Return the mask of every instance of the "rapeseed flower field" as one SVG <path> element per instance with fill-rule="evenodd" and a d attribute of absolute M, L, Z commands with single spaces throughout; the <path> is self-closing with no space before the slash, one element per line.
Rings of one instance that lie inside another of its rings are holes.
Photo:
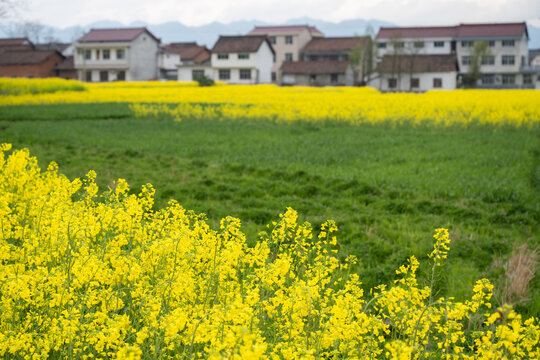
<path fill-rule="evenodd" d="M 92 170 L 83 178 L 69 179 L 60 173 L 56 164 L 52 162 L 43 172 L 28 150 L 12 150 L 9 144 L 0 147 L 0 357 L 15 359 L 199 359 L 473 359 L 540 359 L 540 324 L 536 318 L 524 319 L 510 307 L 491 308 L 492 285 L 486 278 L 477 281 L 469 298 L 462 302 L 449 298 L 436 298 L 432 292 L 436 279 L 421 285 L 416 277 L 420 264 L 414 256 L 397 269 L 395 283 L 374 288 L 364 294 L 359 276 L 349 271 L 356 258 L 338 259 L 335 222 L 327 221 L 315 229 L 308 223 L 300 221 L 297 212 L 289 208 L 265 229 L 254 246 L 248 246 L 239 218 L 225 217 L 217 228 L 212 228 L 204 217 L 185 209 L 173 200 L 163 209 L 153 210 L 154 190 L 151 185 L 143 186 L 140 194 L 132 194 L 126 181 L 121 179 L 104 192 L 100 193 Z M 436 229 L 430 259 L 433 270 L 444 261 L 451 248 L 451 240 L 447 229 Z"/>
<path fill-rule="evenodd" d="M 195 83 L 181 83 L 175 82 L 121 83 L 85 84 L 86 91 L 66 91 L 51 93 L 12 95 L 0 97 L 0 105 L 79 103 L 122 102 L 133 103 L 132 109 L 136 116 L 145 117 L 172 118 L 180 121 L 184 118 L 234 120 L 268 120 L 280 123 L 304 122 L 313 123 L 375 124 L 386 123 L 397 125 L 406 123 L 415 125 L 428 124 L 447 126 L 468 126 L 474 124 L 505 125 L 531 127 L 540 123 L 540 92 L 533 90 L 473 90 L 433 91 L 422 94 L 402 93 L 382 94 L 373 88 L 330 88 L 278 87 L 271 85 L 197 87 Z M 21 80 L 27 82 L 32 81 L 42 84 L 57 80 Z M 0 80 L 0 84 L 5 81 L 20 81 L 16 80 Z"/>

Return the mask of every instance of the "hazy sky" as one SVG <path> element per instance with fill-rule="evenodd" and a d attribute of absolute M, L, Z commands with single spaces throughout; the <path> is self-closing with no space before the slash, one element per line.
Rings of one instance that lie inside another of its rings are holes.
<path fill-rule="evenodd" d="M 331 1 L 327 0 L 21 0 L 26 2 L 26 6 L 19 13 L 19 18 L 56 26 L 61 28 L 76 25 L 84 25 L 99 20 L 116 20 L 126 24 L 139 20 L 154 24 L 170 21 L 178 21 L 186 25 L 202 25 L 215 21 L 227 23 L 237 20 L 260 20 L 273 23 L 280 23 L 289 19 L 307 16 L 313 18 L 335 22 L 356 18 L 385 20 L 400 25 L 414 25 L 453 24 L 461 22 L 499 22 L 528 21 L 532 24 L 540 25 L 540 0 L 335 0 Z"/>

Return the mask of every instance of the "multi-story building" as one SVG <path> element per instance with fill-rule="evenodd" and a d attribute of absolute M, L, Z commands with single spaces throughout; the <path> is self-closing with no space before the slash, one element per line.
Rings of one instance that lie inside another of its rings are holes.
<path fill-rule="evenodd" d="M 232 84 L 248 84 L 271 83 L 272 80 L 271 75 L 275 53 L 267 37 L 263 36 L 220 36 L 213 48 L 211 52 L 211 64 L 214 74 L 214 80 L 222 81 Z"/>
<path fill-rule="evenodd" d="M 395 57 L 406 56 L 427 55 L 455 54 L 459 64 L 458 85 L 466 80 L 470 81 L 470 68 L 475 56 L 478 57 L 480 75 L 479 79 L 473 79 L 473 85 L 482 88 L 525 88 L 534 87 L 534 75 L 528 69 L 528 35 L 526 23 L 474 24 L 462 24 L 455 26 L 433 27 L 421 27 L 381 28 L 376 38 L 378 47 L 379 60 L 387 54 Z M 477 45 L 481 42 L 485 43 L 483 52 L 479 55 Z"/>
<path fill-rule="evenodd" d="M 257 26 L 247 35 L 254 36 L 267 36 L 275 52 L 275 59 L 271 72 L 272 82 L 281 83 L 281 74 L 280 70 L 284 61 L 299 61 L 301 58 L 300 52 L 305 46 L 309 42 L 314 38 L 319 38 L 324 37 L 324 34 L 313 26 L 305 25 L 292 25 L 288 26 Z"/>
<path fill-rule="evenodd" d="M 77 71 L 79 80 L 90 82 L 125 81 L 144 81 L 157 79 L 158 65 L 158 57 L 160 40 L 145 28 L 122 28 L 118 29 L 93 29 L 77 41 L 74 45 L 75 50 L 74 65 Z"/>
<path fill-rule="evenodd" d="M 281 83 L 284 85 L 302 85 L 325 86 L 329 85 L 338 86 L 353 85 L 355 81 L 354 77 L 357 72 L 355 72 L 349 61 L 349 56 L 352 52 L 360 49 L 368 44 L 368 39 L 365 37 L 335 37 L 333 38 L 314 38 L 300 51 L 300 61 L 284 61 L 281 67 L 282 79 Z M 356 63 L 353 67 L 360 67 Z M 357 69 L 359 73 L 362 69 Z"/>

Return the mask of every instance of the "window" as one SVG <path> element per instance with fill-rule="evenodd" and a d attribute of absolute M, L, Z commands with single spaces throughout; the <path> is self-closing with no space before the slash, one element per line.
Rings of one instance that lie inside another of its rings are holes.
<path fill-rule="evenodd" d="M 505 47 L 514 47 L 515 45 L 515 41 L 513 40 L 502 40 L 502 46 Z"/>
<path fill-rule="evenodd" d="M 386 42 L 379 42 L 377 45 L 378 48 L 386 48 Z"/>
<path fill-rule="evenodd" d="M 465 55 L 463 56 L 462 57 L 462 65 L 470 65 L 471 63 L 471 56 Z"/>
<path fill-rule="evenodd" d="M 293 37 L 291 36 L 285 36 L 285 44 L 292 44 L 293 42 Z"/>
<path fill-rule="evenodd" d="M 276 38 L 275 36 L 271 36 L 270 35 L 269 40 L 272 45 L 275 45 L 276 43 Z"/>
<path fill-rule="evenodd" d="M 85 58 L 86 60 L 90 60 L 91 58 L 91 50 L 85 50 Z"/>
<path fill-rule="evenodd" d="M 291 53 L 285 53 L 285 61 L 292 61 L 293 59 L 293 54 Z"/>
<path fill-rule="evenodd" d="M 531 74 L 524 74 L 523 77 L 523 84 L 526 85 L 531 85 L 532 83 L 532 78 Z"/>
<path fill-rule="evenodd" d="M 495 78 L 494 74 L 482 74 L 481 81 L 483 85 L 491 85 L 495 83 Z"/>
<path fill-rule="evenodd" d="M 87 82 L 92 82 L 92 72 L 90 71 L 86 71 L 85 74 L 85 78 Z"/>
<path fill-rule="evenodd" d="M 229 55 L 227 54 L 217 54 L 217 58 L 221 60 L 227 60 L 229 57 Z"/>
<path fill-rule="evenodd" d="M 331 73 L 331 78 L 330 80 L 332 84 L 336 84 L 338 81 L 338 74 L 334 73 L 332 75 Z"/>
<path fill-rule="evenodd" d="M 240 79 L 245 80 L 247 80 L 251 79 L 251 69 L 240 69 Z"/>
<path fill-rule="evenodd" d="M 424 42 L 422 41 L 415 41 L 413 45 L 414 45 L 414 48 L 424 48 Z"/>
<path fill-rule="evenodd" d="M 100 49 L 96 50 L 96 59 L 99 60 L 100 58 L 100 50 L 98 50 Z"/>
<path fill-rule="evenodd" d="M 226 69 L 223 69 L 219 70 L 219 79 L 222 80 L 229 80 L 230 78 L 230 70 Z"/>
<path fill-rule="evenodd" d="M 526 62 L 526 58 L 525 56 L 521 56 L 521 66 L 525 66 L 527 65 Z"/>
<path fill-rule="evenodd" d="M 442 78 L 433 78 L 433 88 L 442 88 Z"/>
<path fill-rule="evenodd" d="M 495 40 L 491 40 L 489 41 L 488 42 L 488 46 L 491 47 L 495 47 L 496 43 Z"/>
<path fill-rule="evenodd" d="M 502 65 L 514 65 L 515 63 L 515 57 L 512 55 L 503 55 L 502 58 Z"/>
<path fill-rule="evenodd" d="M 192 79 L 194 79 L 194 80 L 201 77 L 204 77 L 204 70 L 197 69 L 193 69 L 195 70 L 192 70 Z"/>
<path fill-rule="evenodd" d="M 461 46 L 464 47 L 472 47 L 474 45 L 474 41 L 469 41 L 471 40 L 465 41 L 466 40 L 462 41 L 461 42 Z"/>
<path fill-rule="evenodd" d="M 120 81 L 125 81 L 126 79 L 126 75 L 125 71 L 119 71 L 117 74 L 117 80 Z"/>
<path fill-rule="evenodd" d="M 99 74 L 101 83 L 102 82 L 107 82 L 109 78 L 108 76 L 108 74 L 109 76 L 108 71 L 100 71 Z"/>
<path fill-rule="evenodd" d="M 316 74 L 311 74 L 310 77 L 310 82 L 312 82 L 312 83 L 316 81 L 317 77 Z"/>
<path fill-rule="evenodd" d="M 271 81 L 274 82 L 276 81 L 276 72 L 272 72 L 271 75 Z"/>
<path fill-rule="evenodd" d="M 116 58 L 119 59 L 124 59 L 125 55 L 125 53 L 123 49 L 117 49 L 116 52 Z"/>
<path fill-rule="evenodd" d="M 412 78 L 411 81 L 411 87 L 414 88 L 419 88 L 419 78 Z"/>
<path fill-rule="evenodd" d="M 434 47 L 439 48 L 445 47 L 444 46 L 444 41 L 435 41 L 434 43 Z"/>
<path fill-rule="evenodd" d="M 393 89 L 397 87 L 397 79 L 395 78 L 389 78 L 388 81 L 388 88 Z"/>
<path fill-rule="evenodd" d="M 515 83 L 515 75 L 513 74 L 503 74 L 502 77 L 502 81 L 503 85 L 514 85 Z"/>
<path fill-rule="evenodd" d="M 494 65 L 495 63 L 495 57 L 491 55 L 485 55 L 487 56 L 483 56 L 481 62 L 482 65 Z"/>
<path fill-rule="evenodd" d="M 400 41 L 402 42 L 395 42 L 394 44 L 394 48 L 396 49 L 400 48 L 404 48 L 404 42 Z"/>
<path fill-rule="evenodd" d="M 106 60 L 110 59 L 110 50 L 108 49 L 104 49 L 103 52 L 103 59 Z"/>
<path fill-rule="evenodd" d="M 276 61 L 276 56 L 277 55 L 273 54 L 273 63 L 277 62 Z"/>
<path fill-rule="evenodd" d="M 249 59 L 249 54 L 247 53 L 242 53 L 238 54 L 238 59 Z"/>

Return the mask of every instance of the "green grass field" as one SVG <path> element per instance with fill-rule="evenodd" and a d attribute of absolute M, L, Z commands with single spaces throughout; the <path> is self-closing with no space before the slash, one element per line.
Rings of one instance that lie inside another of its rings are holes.
<path fill-rule="evenodd" d="M 450 128 L 327 125 L 317 126 L 306 124 L 284 125 L 262 122 L 238 122 L 146 120 L 133 118 L 127 104 L 0 106 L 0 142 L 11 142 L 17 148 L 27 147 L 44 168 L 51 160 L 58 163 L 62 172 L 71 178 L 84 176 L 88 170 L 95 169 L 100 187 L 114 186 L 114 179 L 125 178 L 136 193 L 142 184 L 151 183 L 157 189 L 156 206 L 161 207 L 170 199 L 176 199 L 186 208 L 205 213 L 215 225 L 226 215 L 240 217 L 251 242 L 256 241 L 258 233 L 290 205 L 316 227 L 326 219 L 335 219 L 340 229 L 338 236 L 343 254 L 356 254 L 360 260 L 358 268 L 366 288 L 392 280 L 395 269 L 413 254 L 424 261 L 432 246 L 432 235 L 436 227 L 450 228 L 452 241 L 449 261 L 439 270 L 438 295 L 450 295 L 460 299 L 467 295 L 476 279 L 487 276 L 496 283 L 501 298 L 505 281 L 505 265 L 515 244 L 527 243 L 534 249 L 540 242 L 540 129 L 492 128 L 488 127 Z M 522 313 L 540 316 L 540 282 L 536 276 L 525 299 L 515 305 Z"/>

